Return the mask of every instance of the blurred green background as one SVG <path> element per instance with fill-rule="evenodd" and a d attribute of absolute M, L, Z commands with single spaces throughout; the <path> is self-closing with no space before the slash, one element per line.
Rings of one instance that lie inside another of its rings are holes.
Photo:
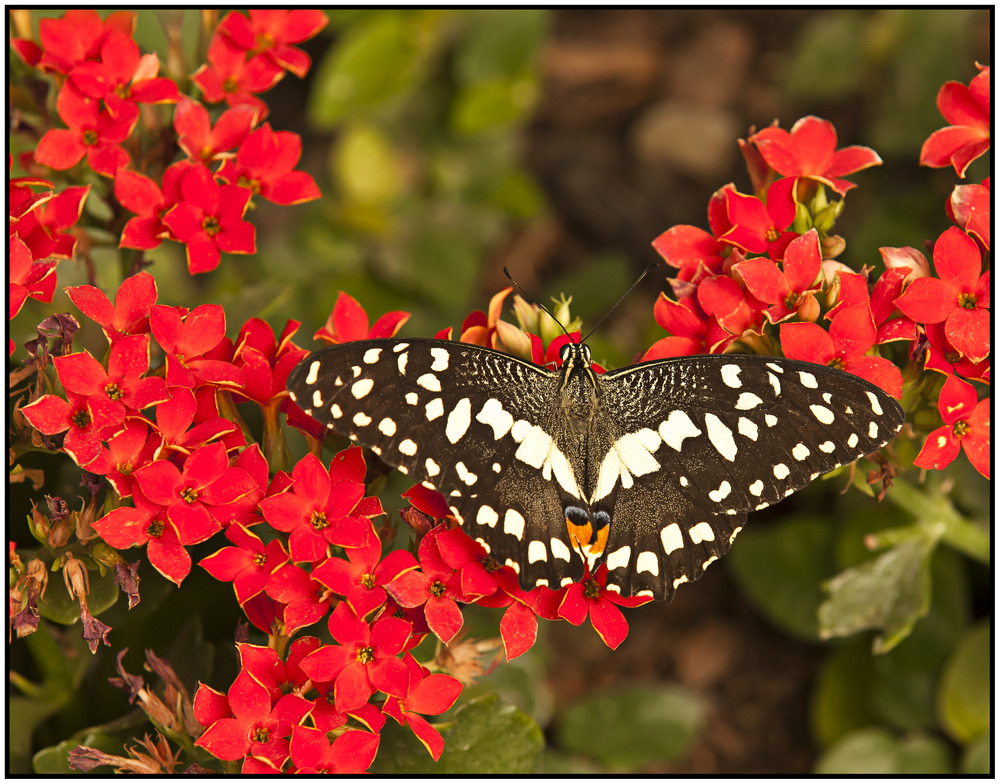
<path fill-rule="evenodd" d="M 247 317 L 263 317 L 279 330 L 289 317 L 303 321 L 301 344 L 323 323 L 340 289 L 352 294 L 373 318 L 395 308 L 414 313 L 403 334 L 427 336 L 461 320 L 506 284 L 504 266 L 541 301 L 565 292 L 588 329 L 656 256 L 649 242 L 680 222 L 705 227 L 710 194 L 731 180 L 745 193 L 751 189 L 735 140 L 778 119 L 784 128 L 808 113 L 833 121 L 841 145 L 873 146 L 886 164 L 858 174 L 837 229 L 847 239 L 846 263 L 880 267 L 878 246 L 918 246 L 948 227 L 943 205 L 956 181 L 953 171 L 918 168 L 919 145 L 943 122 L 934 105 L 944 80 L 968 81 L 991 53 L 989 10 L 812 10 L 331 10 L 329 27 L 304 46 L 315 62 L 305 81 L 289 75 L 267 95 L 272 126 L 303 136 L 303 168 L 315 176 L 324 198 L 295 208 L 258 202 L 250 218 L 259 230 L 256 256 L 225 256 L 217 272 L 191 279 L 175 243 L 151 253 L 162 303 L 216 302 L 226 306 L 231 337 Z M 536 649 L 510 666 L 501 666 L 472 693 L 496 693 L 541 724 L 548 749 L 541 765 L 549 772 L 760 773 L 982 773 L 990 764 L 982 663 L 988 655 L 992 588 L 988 570 L 942 548 L 933 554 L 933 603 L 910 637 L 886 656 L 872 657 L 870 632 L 839 642 L 820 643 L 816 623 L 822 581 L 873 556 L 860 545 L 866 533 L 911 521 L 897 509 L 839 491 L 846 479 L 811 488 L 755 521 L 727 558 L 672 603 L 628 612 L 632 633 L 617 653 L 610 652 L 591 629 L 545 623 Z M 185 621 L 169 631 L 117 619 L 116 634 L 133 639 L 134 653 L 159 641 L 202 653 L 197 675 L 223 687 L 232 668 L 226 645 L 237 618 L 233 608 L 201 608 L 169 595 L 150 578 L 143 602 L 171 604 Z M 627 362 L 661 334 L 652 322 L 650 305 L 665 281 L 658 273 L 622 304 L 591 339 L 596 357 L 610 366 Z M 108 692 L 109 652 L 64 677 L 101 696 L 80 713 L 34 722 L 35 748 L 56 742 L 100 712 L 120 710 L 121 694 Z M 198 11 L 140 11 L 137 38 L 144 50 L 163 50 L 163 20 L 184 28 L 188 75 L 198 64 Z M 978 520 L 989 516 L 988 486 L 958 458 L 955 503 Z M 91 253 L 100 286 L 113 291 L 120 279 L 118 252 L 97 234 Z M 61 293 L 51 307 L 19 317 L 12 336 L 21 343 L 44 313 L 73 309 Z M 466 611 L 471 634 L 496 635 L 497 613 Z M 59 287 L 86 282 L 83 266 L 59 265 Z M 971 167 L 967 181 L 980 181 L 990 170 L 985 158 Z M 99 197 L 86 204 L 95 220 L 102 215 Z"/>

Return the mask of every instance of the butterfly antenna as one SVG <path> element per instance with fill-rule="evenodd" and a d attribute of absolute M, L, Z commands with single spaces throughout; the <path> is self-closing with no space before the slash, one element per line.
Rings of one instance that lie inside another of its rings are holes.
<path fill-rule="evenodd" d="M 584 343 L 597 328 L 614 310 L 623 300 L 627 298 L 634 289 L 644 278 L 651 271 L 658 265 L 657 262 L 653 262 L 645 268 L 636 280 L 611 308 L 598 320 L 592 328 L 582 340 Z"/>
<path fill-rule="evenodd" d="M 503 270 L 505 275 L 516 288 L 531 302 L 536 304 L 557 323 L 568 338 L 572 341 L 572 337 L 565 327 L 552 313 L 546 306 L 533 297 L 521 286 L 516 281 L 511 275 L 506 265 Z"/>

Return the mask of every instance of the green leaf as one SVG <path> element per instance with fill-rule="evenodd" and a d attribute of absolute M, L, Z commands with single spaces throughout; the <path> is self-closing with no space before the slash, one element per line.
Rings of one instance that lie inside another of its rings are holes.
<path fill-rule="evenodd" d="M 903 542 L 875 559 L 845 570 L 823 585 L 830 598 L 819 607 L 820 639 L 847 636 L 866 629 L 878 629 L 881 633 L 874 639 L 873 650 L 877 653 L 886 653 L 908 635 L 916 621 L 928 612 L 931 587 L 929 567 L 935 541 L 922 537 Z"/>
<path fill-rule="evenodd" d="M 374 204 L 382 204 L 392 201 L 400 195 L 404 187 L 404 176 L 395 152 L 387 136 L 374 126 L 367 124 L 354 124 L 345 129 L 338 143 L 332 160 L 334 176 L 348 200 Z"/>
<path fill-rule="evenodd" d="M 458 41 L 455 63 L 455 71 L 458 78 L 465 84 L 503 78 L 509 79 L 523 74 L 531 69 L 544 35 L 549 13 L 539 9 L 478 9 L 465 15 L 466 28 Z"/>
<path fill-rule="evenodd" d="M 321 128 L 327 129 L 349 116 L 374 109 L 384 102 L 401 94 L 419 78 L 421 58 L 421 30 L 422 18 L 420 13 L 379 10 L 367 13 L 346 25 L 341 39 L 317 68 L 309 104 L 311 121 Z"/>
<path fill-rule="evenodd" d="M 592 694 L 581 700 L 564 713 L 558 724 L 558 739 L 562 749 L 592 758 L 616 770 L 637 772 L 652 762 L 673 760 L 684 754 L 704 725 L 706 706 L 697 695 L 678 687 L 658 687 L 651 685 L 637 685 Z"/>
<path fill-rule="evenodd" d="M 817 763 L 815 773 L 821 775 L 901 775 L 930 774 L 947 775 L 954 770 L 947 747 L 940 740 L 919 736 L 897 739 L 887 730 L 880 728 L 867 728 L 851 733 L 836 744 L 823 755 Z"/>
<path fill-rule="evenodd" d="M 963 775 L 988 775 L 992 773 L 991 738 L 987 733 L 967 746 L 961 760 L 960 771 Z"/>
<path fill-rule="evenodd" d="M 489 695 L 468 702 L 455 712 L 451 722 L 437 725 L 446 745 L 440 759 L 435 763 L 410 730 L 389 721 L 381 733 L 380 749 L 370 772 L 382 775 L 409 775 L 416 774 L 511 775 L 536 773 L 539 768 L 544 742 L 541 730 L 531 717 L 515 707 L 501 703 L 497 695 Z"/>
<path fill-rule="evenodd" d="M 44 618 L 65 625 L 69 625 L 79 622 L 80 614 L 78 601 L 70 596 L 62 577 L 61 573 L 57 573 L 49 582 L 44 598 L 38 602 L 39 615 Z M 108 569 L 102 577 L 96 568 L 88 569 L 89 589 L 87 600 L 91 614 L 96 617 L 117 602 L 119 591 L 114 581 L 114 573 Z"/>
<path fill-rule="evenodd" d="M 817 611 L 824 598 L 820 583 L 831 574 L 833 565 L 831 555 L 834 533 L 832 526 L 820 518 L 797 516 L 778 521 L 759 529 L 751 528 L 741 533 L 734 544 L 727 561 L 730 570 L 742 587 L 769 620 L 783 630 L 799 638 L 815 640 L 819 633 Z"/>
<path fill-rule="evenodd" d="M 942 727 L 952 738 L 961 743 L 968 743 L 989 732 L 991 724 L 991 684 L 990 673 L 992 660 L 990 639 L 991 626 L 989 621 L 984 621 L 967 631 L 958 644 L 944 671 L 938 696 L 938 710 Z"/>
<path fill-rule="evenodd" d="M 521 118 L 533 104 L 537 93 L 536 85 L 532 79 L 525 78 L 516 80 L 495 80 L 470 85 L 461 91 L 453 107 L 451 118 L 451 126 L 457 134 L 471 135 L 509 125 Z"/>
<path fill-rule="evenodd" d="M 858 639 L 848 642 L 831 651 L 820 672 L 813 696 L 812 713 L 812 723 L 813 733 L 820 745 L 827 747 L 854 731 L 878 722 L 877 713 L 871 704 L 870 695 L 875 679 L 870 648 L 866 640 Z"/>

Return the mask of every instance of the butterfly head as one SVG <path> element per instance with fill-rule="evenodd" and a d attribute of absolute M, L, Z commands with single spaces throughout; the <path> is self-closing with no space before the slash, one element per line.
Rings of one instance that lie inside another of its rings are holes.
<path fill-rule="evenodd" d="M 559 358 L 566 371 L 570 373 L 577 368 L 589 369 L 592 363 L 591 352 L 588 345 L 584 343 L 567 342 L 559 348 Z"/>

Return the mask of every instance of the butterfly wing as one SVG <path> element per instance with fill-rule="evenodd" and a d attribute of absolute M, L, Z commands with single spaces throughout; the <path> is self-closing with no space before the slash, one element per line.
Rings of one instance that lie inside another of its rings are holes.
<path fill-rule="evenodd" d="M 891 441 L 905 419 L 901 407 L 881 389 L 855 376 L 820 365 L 789 360 L 739 355 L 684 357 L 647 363 L 608 372 L 601 377 L 604 407 L 616 430 L 615 444 L 607 453 L 590 505 L 610 510 L 612 522 L 605 557 L 609 570 L 608 582 L 626 595 L 649 592 L 657 599 L 670 597 L 679 583 L 698 578 L 710 562 L 726 553 L 749 512 L 777 502 L 824 473 L 874 451 Z"/>
<path fill-rule="evenodd" d="M 568 576 L 578 580 L 583 568 L 580 558 L 571 558 L 563 513 L 565 492 L 546 460 L 554 442 L 545 440 L 556 428 L 558 374 L 495 351 L 467 344 L 430 339 L 356 341 L 324 349 L 306 358 L 289 376 L 288 387 L 294 401 L 318 421 L 372 449 L 380 458 L 415 480 L 441 492 L 468 534 L 482 543 L 497 563 L 512 565 L 526 589 L 541 582 L 556 587 Z M 563 485 L 575 486 L 561 470 Z M 547 544 L 543 558 L 535 542 Z"/>

